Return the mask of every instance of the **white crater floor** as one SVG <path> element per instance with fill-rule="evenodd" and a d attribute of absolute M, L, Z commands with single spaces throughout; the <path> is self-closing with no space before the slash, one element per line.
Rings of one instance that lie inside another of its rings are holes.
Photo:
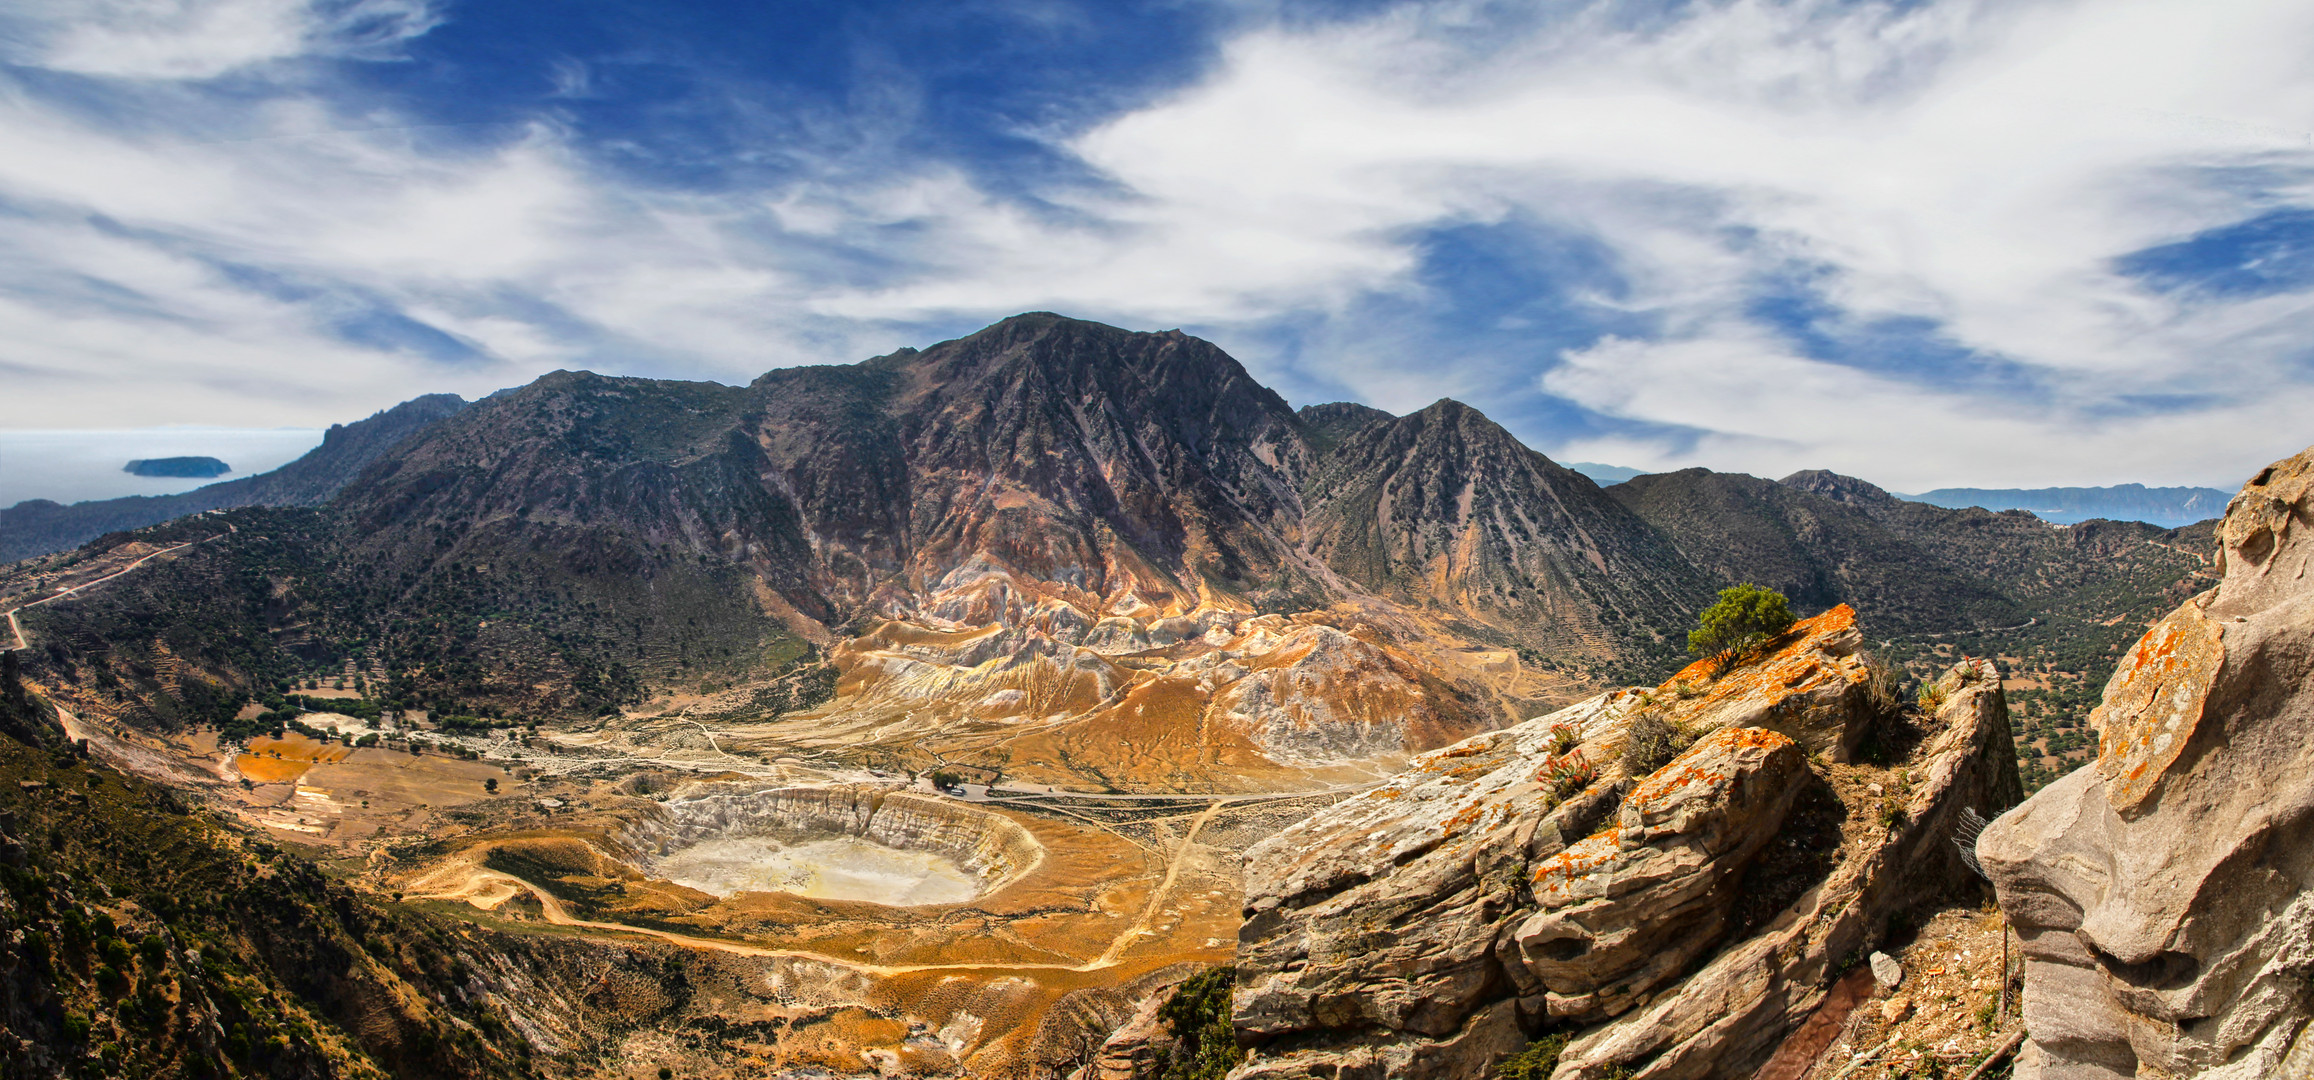
<path fill-rule="evenodd" d="M 897 906 L 961 903 L 974 899 L 980 889 L 974 878 L 952 861 L 936 853 L 895 849 L 850 836 L 787 843 L 770 837 L 755 836 L 706 841 L 656 858 L 652 870 L 657 877 L 724 898 L 743 892 L 787 892 L 817 899 L 862 901 Z"/>

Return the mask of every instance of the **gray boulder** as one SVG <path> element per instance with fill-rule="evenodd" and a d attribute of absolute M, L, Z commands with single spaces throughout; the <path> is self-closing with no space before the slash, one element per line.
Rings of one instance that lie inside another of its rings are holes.
<path fill-rule="evenodd" d="M 2314 604 L 2314 449 L 2265 469 L 2234 498 L 2219 529 L 2221 586 L 2183 604 L 2144 636 L 2119 665 L 2091 722 L 2100 732 L 2099 759 L 2045 789 L 1986 828 L 1976 850 L 2024 944 L 2027 1043 L 2016 1070 L 2020 1080 L 2103 1080 L 2153 1075 L 2234 1080 L 2314 1076 L 2314 889 Z"/>

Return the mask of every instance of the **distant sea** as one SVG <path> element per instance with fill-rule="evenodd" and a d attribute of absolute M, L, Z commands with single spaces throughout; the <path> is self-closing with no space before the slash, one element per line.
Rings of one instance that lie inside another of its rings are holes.
<path fill-rule="evenodd" d="M 278 468 L 321 443 L 324 431 L 313 428 L 262 429 L 173 426 L 126 430 L 0 430 L 0 508 L 38 497 L 66 503 L 125 496 L 173 494 Z M 205 455 L 227 461 L 233 471 L 216 478 L 138 477 L 122 470 L 131 459 Z"/>

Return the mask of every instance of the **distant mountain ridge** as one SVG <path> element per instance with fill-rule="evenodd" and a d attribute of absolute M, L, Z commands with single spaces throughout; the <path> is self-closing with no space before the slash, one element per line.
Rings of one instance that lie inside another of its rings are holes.
<path fill-rule="evenodd" d="M 2172 528 L 2222 517 L 2231 494 L 2217 489 L 2198 487 L 2152 487 L 2131 483 L 2112 486 L 2023 489 L 1947 488 L 1898 497 L 1948 508 L 1980 507 L 1989 510 L 2025 510 L 2051 523 L 2070 524 L 2100 518 L 2119 521 L 2141 521 Z"/>
<path fill-rule="evenodd" d="M 1646 470 L 1623 466 L 1593 462 L 1566 462 L 1565 467 L 1588 477 L 1603 487 L 1610 486 L 1647 474 Z"/>
<path fill-rule="evenodd" d="M 327 500 L 375 459 L 410 436 L 467 406 L 463 399 L 453 394 L 423 395 L 354 423 L 331 425 L 320 445 L 292 462 L 269 472 L 208 485 L 176 495 L 128 497 L 63 504 L 43 499 L 27 500 L 0 511 L 0 562 L 9 562 L 72 548 L 107 533 L 143 527 L 206 511 L 247 506 L 315 505 Z"/>

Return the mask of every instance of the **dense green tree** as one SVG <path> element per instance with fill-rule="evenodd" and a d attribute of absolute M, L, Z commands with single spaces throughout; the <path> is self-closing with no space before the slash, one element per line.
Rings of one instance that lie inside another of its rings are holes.
<path fill-rule="evenodd" d="M 1697 656 L 1723 656 L 1756 646 L 1789 628 L 1796 621 L 1782 593 L 1746 582 L 1720 591 L 1717 601 L 1700 615 L 1698 628 L 1688 634 L 1689 652 Z"/>

